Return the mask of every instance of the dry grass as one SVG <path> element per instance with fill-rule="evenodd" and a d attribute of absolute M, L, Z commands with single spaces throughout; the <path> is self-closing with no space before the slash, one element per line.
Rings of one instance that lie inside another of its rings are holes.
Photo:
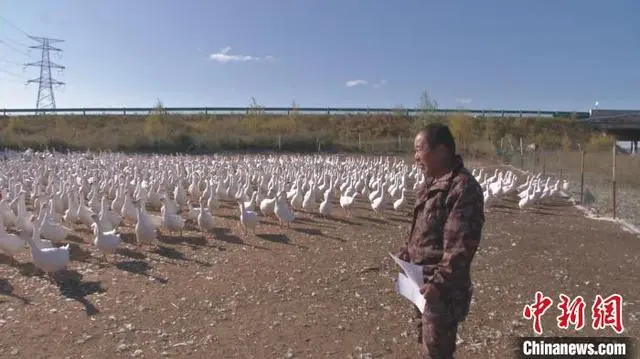
<path fill-rule="evenodd" d="M 125 356 L 144 358 L 172 357 L 217 358 L 337 357 L 370 358 L 415 358 L 416 348 L 413 326 L 410 322 L 411 305 L 392 290 L 398 269 L 386 253 L 397 249 L 409 231 L 409 216 L 390 212 L 384 219 L 373 218 L 368 204 L 359 202 L 352 218 L 345 218 L 334 201 L 334 218 L 322 219 L 301 212 L 291 229 L 280 230 L 271 219 L 262 222 L 255 235 L 244 237 L 237 227 L 237 208 L 226 205 L 216 212 L 217 231 L 208 239 L 189 229 L 181 238 L 163 232 L 159 249 L 135 252 L 129 227 L 122 232 L 126 243 L 110 264 L 101 264 L 94 249 L 88 245 L 88 230 L 78 231 L 78 237 L 72 238 L 72 262 L 60 285 L 52 285 L 32 268 L 26 251 L 15 264 L 0 255 L 0 355 L 30 358 L 71 357 L 111 358 Z M 613 223 L 589 220 L 563 201 L 551 201 L 532 211 L 520 212 L 511 198 L 488 211 L 484 235 L 472 272 L 477 289 L 469 318 L 461 327 L 462 342 L 456 358 L 509 357 L 511 336 L 532 334 L 531 324 L 522 318 L 522 308 L 532 300 L 534 291 L 541 290 L 557 302 L 559 293 L 584 296 L 590 306 L 595 294 L 621 293 L 625 298 L 624 321 L 627 337 L 640 335 L 640 300 L 634 275 L 640 270 L 640 242 L 636 236 L 622 231 Z M 543 323 L 546 334 L 611 336 L 611 330 L 594 333 L 591 329 L 563 332 L 554 327 L 557 311 L 554 306 L 547 314 Z"/>
<path fill-rule="evenodd" d="M 542 144 L 546 149 L 571 148 L 580 143 L 595 149 L 606 145 L 607 140 L 597 137 L 578 122 L 565 119 L 506 118 L 502 119 L 461 117 L 409 117 L 402 115 L 344 115 L 340 116 L 291 114 L 282 116 L 251 113 L 244 115 L 172 115 L 163 113 L 161 109 L 147 116 L 85 116 L 73 115 L 17 117 L 10 117 L 0 125 L 4 145 L 11 148 L 43 148 L 48 146 L 63 149 L 100 149 L 134 151 L 179 152 L 205 152 L 225 150 L 252 150 L 316 151 L 320 150 L 380 152 L 410 151 L 414 133 L 426 123 L 432 121 L 443 121 L 449 123 L 463 151 L 482 156 L 495 154 L 497 148 L 508 144 L 518 147 L 519 139 L 523 138 L 525 144 L 533 142 Z"/>
<path fill-rule="evenodd" d="M 235 151 L 338 152 L 354 152 L 380 154 L 408 154 L 412 151 L 413 136 L 419 127 L 430 121 L 443 121 L 449 124 L 456 138 L 460 152 L 467 158 L 499 164 L 506 163 L 530 170 L 554 174 L 572 181 L 573 193 L 579 195 L 580 171 L 580 147 L 587 150 L 585 161 L 585 188 L 595 192 L 605 207 L 611 208 L 611 139 L 592 132 L 577 121 L 569 119 L 504 118 L 471 118 L 458 115 L 446 117 L 408 117 L 400 114 L 390 115 L 302 115 L 294 112 L 289 115 L 265 115 L 257 111 L 244 115 L 168 115 L 160 109 L 150 115 L 110 116 L 53 116 L 11 117 L 0 123 L 3 145 L 9 148 L 42 148 L 51 147 L 61 150 L 69 149 L 116 150 L 129 152 L 200 153 Z M 617 160 L 617 185 L 634 190 L 640 186 L 640 158 L 620 154 Z M 520 137 L 523 144 L 537 143 L 541 145 L 539 153 L 525 151 L 524 156 L 520 155 Z M 635 210 L 630 204 L 623 212 L 633 214 Z"/>
<path fill-rule="evenodd" d="M 343 118 L 319 116 L 187 116 L 152 115 L 148 116 L 92 116 L 12 117 L 0 126 L 6 146 L 13 147 L 39 147 L 48 146 L 81 149 L 103 149 L 137 151 L 188 152 L 226 150 L 241 150 L 254 148 L 277 149 L 280 136 L 283 150 L 318 151 L 318 144 L 323 149 L 330 149 L 337 146 L 341 149 L 356 149 L 359 135 L 365 142 L 369 140 L 396 140 L 400 134 L 406 136 L 410 133 L 399 124 L 392 123 L 392 117 L 371 118 L 356 116 Z"/>

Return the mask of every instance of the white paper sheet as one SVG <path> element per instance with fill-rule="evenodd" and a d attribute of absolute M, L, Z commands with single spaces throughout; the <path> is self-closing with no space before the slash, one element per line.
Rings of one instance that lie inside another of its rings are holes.
<path fill-rule="evenodd" d="M 423 313 L 426 303 L 424 296 L 420 292 L 420 287 L 416 286 L 414 282 L 408 277 L 403 273 L 398 273 L 398 279 L 396 283 L 396 291 L 401 295 L 409 300 Z"/>
<path fill-rule="evenodd" d="M 393 255 L 394 254 L 388 253 L 400 267 L 412 282 L 419 286 L 422 286 L 424 282 L 424 277 L 423 266 L 418 265 L 408 262 L 404 261 L 398 257 Z"/>
<path fill-rule="evenodd" d="M 404 261 L 390 253 L 389 254 L 401 268 L 403 272 L 399 273 L 397 282 L 396 283 L 396 291 L 401 295 L 409 300 L 416 305 L 421 312 L 423 312 L 425 307 L 426 301 L 424 297 L 420 292 L 420 290 L 424 282 L 423 271 L 423 266 L 417 265 Z"/>

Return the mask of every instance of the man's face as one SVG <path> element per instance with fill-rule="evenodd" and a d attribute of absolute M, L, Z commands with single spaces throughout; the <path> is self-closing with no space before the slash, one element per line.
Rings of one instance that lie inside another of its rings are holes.
<path fill-rule="evenodd" d="M 431 176 L 440 170 L 440 159 L 441 145 L 433 149 L 429 149 L 423 134 L 419 133 L 415 138 L 414 143 L 414 161 L 426 176 Z"/>

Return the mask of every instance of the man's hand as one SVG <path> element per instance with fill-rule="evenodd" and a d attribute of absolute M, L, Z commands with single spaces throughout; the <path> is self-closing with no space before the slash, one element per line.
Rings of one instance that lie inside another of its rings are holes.
<path fill-rule="evenodd" d="M 401 251 L 397 253 L 396 252 L 395 256 L 404 261 L 409 262 L 410 260 L 408 253 L 405 251 Z"/>
<path fill-rule="evenodd" d="M 430 283 L 426 283 L 421 287 L 420 292 L 425 298 L 434 297 L 439 298 L 440 294 L 439 290 L 437 289 L 435 285 Z"/>

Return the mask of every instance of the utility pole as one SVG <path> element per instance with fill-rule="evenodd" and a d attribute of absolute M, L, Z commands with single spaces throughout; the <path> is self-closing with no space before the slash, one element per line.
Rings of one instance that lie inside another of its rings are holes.
<path fill-rule="evenodd" d="M 37 62 L 27 63 L 24 66 L 36 67 L 40 67 L 40 76 L 36 79 L 28 80 L 26 84 L 33 83 L 38 83 L 38 92 L 36 105 L 36 109 L 41 109 L 48 108 L 55 109 L 56 107 L 55 98 L 53 88 L 54 85 L 64 85 L 64 82 L 56 80 L 52 77 L 52 68 L 63 70 L 66 68 L 53 62 L 50 60 L 50 51 L 56 51 L 60 52 L 64 51 L 51 45 L 55 43 L 63 42 L 64 40 L 50 38 L 29 36 L 29 38 L 39 43 L 39 45 L 34 46 L 30 46 L 30 48 L 41 50 L 41 60 Z"/>

